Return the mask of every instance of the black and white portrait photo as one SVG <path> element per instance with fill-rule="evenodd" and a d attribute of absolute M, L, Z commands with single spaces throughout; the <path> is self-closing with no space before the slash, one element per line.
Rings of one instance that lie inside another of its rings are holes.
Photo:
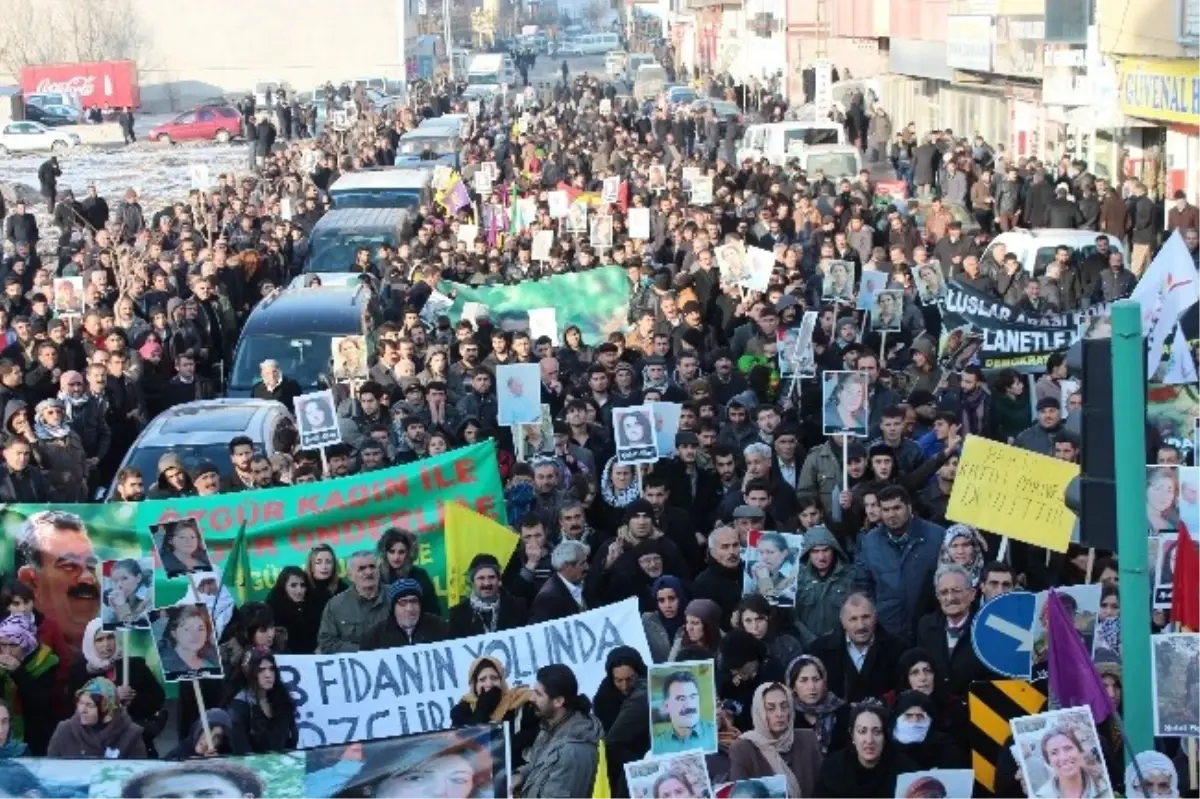
<path fill-rule="evenodd" d="M 337 419 L 335 402 L 331 391 L 326 390 L 302 395 L 294 400 L 301 449 L 309 449 L 327 446 L 342 441 Z"/>
<path fill-rule="evenodd" d="M 659 459 L 652 410 L 649 406 L 635 406 L 613 410 L 613 424 L 617 455 L 617 462 L 625 464 L 654 463 Z"/>

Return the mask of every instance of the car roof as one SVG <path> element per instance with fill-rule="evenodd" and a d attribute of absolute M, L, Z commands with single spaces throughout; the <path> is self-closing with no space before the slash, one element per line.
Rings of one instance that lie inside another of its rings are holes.
<path fill-rule="evenodd" d="M 804 147 L 805 154 L 860 154 L 858 148 L 853 145 L 847 144 L 826 144 L 822 145 L 809 145 Z"/>
<path fill-rule="evenodd" d="M 388 169 L 366 170 L 346 173 L 340 176 L 329 189 L 330 192 L 372 189 L 420 189 L 430 184 L 433 172 L 433 168 L 419 168 L 415 169 Z"/>
<path fill-rule="evenodd" d="M 419 128 L 408 132 L 403 135 L 400 140 L 402 142 L 414 139 L 450 139 L 455 138 L 457 134 L 451 128 L 436 126 L 435 127 Z"/>
<path fill-rule="evenodd" d="M 1053 228 L 1040 228 L 1038 229 L 1016 229 L 1004 232 L 998 235 L 990 244 L 1001 242 L 1007 245 L 1011 243 L 1033 242 L 1041 246 L 1063 244 L 1075 242 L 1093 243 L 1099 235 L 1107 235 L 1111 243 L 1121 244 L 1120 239 L 1109 234 L 1102 234 L 1096 231 L 1088 230 Z"/>
<path fill-rule="evenodd" d="M 396 208 L 359 208 L 339 209 L 335 208 L 322 216 L 314 226 L 310 239 L 337 230 L 354 231 L 369 230 L 367 231 L 392 230 L 408 216 L 407 210 Z"/>
<path fill-rule="evenodd" d="M 340 334 L 361 329 L 364 306 L 368 303 L 372 295 L 369 288 L 359 285 L 323 285 L 319 286 L 278 290 L 264 298 L 252 311 L 243 331 L 243 337 L 256 334 L 293 335 L 308 333 L 331 333 Z"/>
<path fill-rule="evenodd" d="M 149 423 L 141 435 L 141 443 L 164 448 L 188 445 L 201 445 L 226 442 L 239 435 L 248 435 L 256 439 L 270 416 L 288 412 L 282 403 L 272 400 L 222 398 L 184 403 L 162 412 Z"/>

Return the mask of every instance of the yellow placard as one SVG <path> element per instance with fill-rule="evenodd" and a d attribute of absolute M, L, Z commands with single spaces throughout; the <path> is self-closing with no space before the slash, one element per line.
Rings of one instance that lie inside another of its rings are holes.
<path fill-rule="evenodd" d="M 1078 465 L 972 435 L 965 440 L 946 514 L 947 519 L 974 526 L 987 531 L 1058 552 L 1066 552 L 1077 517 L 1066 506 L 1063 498 L 1066 485 L 1080 473 Z"/>

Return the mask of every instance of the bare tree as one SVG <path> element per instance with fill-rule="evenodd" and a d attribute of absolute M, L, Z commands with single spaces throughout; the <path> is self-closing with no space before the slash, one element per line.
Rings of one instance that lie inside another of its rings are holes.
<path fill-rule="evenodd" d="M 589 4 L 584 7 L 581 12 L 584 19 L 592 30 L 596 30 L 600 28 L 602 22 L 610 9 L 609 3 L 605 0 L 592 0 Z"/>
<path fill-rule="evenodd" d="M 145 33 L 131 0 L 0 0 L 0 16 L 5 24 L 0 27 L 0 64 L 15 74 L 26 65 L 44 63 L 98 61 L 120 59 L 136 59 L 144 53 Z"/>

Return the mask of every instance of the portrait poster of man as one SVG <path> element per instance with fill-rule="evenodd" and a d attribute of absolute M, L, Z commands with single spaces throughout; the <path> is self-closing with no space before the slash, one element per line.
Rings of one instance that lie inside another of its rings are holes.
<path fill-rule="evenodd" d="M 746 253 L 748 265 L 746 279 L 742 285 L 749 290 L 763 292 L 767 290 L 775 264 L 775 257 L 772 251 L 756 247 L 748 247 Z"/>
<path fill-rule="evenodd" d="M 305 789 L 300 795 L 317 799 L 352 796 L 375 797 L 415 797 L 458 796 L 491 799 L 508 796 L 508 762 L 506 756 L 504 726 L 469 727 L 400 738 L 385 738 L 347 745 L 333 745 L 305 751 Z"/>
<path fill-rule="evenodd" d="M 897 777 L 895 795 L 896 799 L 921 799 L 939 797 L 968 797 L 972 795 L 974 780 L 974 771 L 970 769 L 934 769 L 934 770 L 910 772 L 901 774 Z"/>
<path fill-rule="evenodd" d="M 647 183 L 648 187 L 653 191 L 661 191 L 666 189 L 666 170 L 664 165 L 660 164 L 653 164 L 648 168 Z"/>
<path fill-rule="evenodd" d="M 647 240 L 651 237 L 650 216 L 650 209 L 643 207 L 632 207 L 628 209 L 627 218 L 627 222 L 629 235 L 631 239 Z"/>
<path fill-rule="evenodd" d="M 820 269 L 822 273 L 822 299 L 829 302 L 851 303 L 854 293 L 854 266 L 852 262 L 841 260 L 828 260 L 821 264 Z"/>
<path fill-rule="evenodd" d="M 703 206 L 711 205 L 713 200 L 713 180 L 712 176 L 700 176 L 692 180 L 691 189 L 691 204 Z"/>
<path fill-rule="evenodd" d="M 198 525 L 194 519 L 186 518 L 154 526 L 151 531 L 152 539 L 165 575 L 169 578 L 213 570 L 212 562 Z"/>
<path fill-rule="evenodd" d="M 331 390 L 323 390 L 302 395 L 294 400 L 301 449 L 313 449 L 331 445 L 341 441 L 341 433 L 337 421 L 335 401 Z"/>
<path fill-rule="evenodd" d="M 611 249 L 613 245 L 613 234 L 612 217 L 607 215 L 598 215 L 591 218 L 590 223 L 590 229 L 589 240 L 592 247 L 599 249 Z"/>
<path fill-rule="evenodd" d="M 919 299 L 924 304 L 935 304 L 944 297 L 947 288 L 940 261 L 929 261 L 918 266 L 915 271 L 915 281 Z"/>
<path fill-rule="evenodd" d="M 620 185 L 621 181 L 619 176 L 611 176 L 603 178 L 602 187 L 602 193 L 601 198 L 604 203 L 615 204 L 619 201 Z"/>
<path fill-rule="evenodd" d="M 164 681 L 169 683 L 184 680 L 222 678 L 221 662 L 217 647 L 214 625 L 208 607 L 202 603 L 172 605 L 151 611 L 151 631 L 159 656 Z"/>
<path fill-rule="evenodd" d="M 507 427 L 520 424 L 539 424 L 541 417 L 541 380 L 540 365 L 534 364 L 504 364 L 497 367 L 496 376 L 498 407 L 498 424 Z"/>
<path fill-rule="evenodd" d="M 100 564 L 87 528 L 81 517 L 68 511 L 46 510 L 31 514 L 15 527 L 16 577 L 33 591 L 35 607 L 61 629 L 69 646 L 78 651 L 87 624 L 100 615 L 101 597 Z M 12 536 L 11 515 L 6 518 L 7 533 Z"/>
<path fill-rule="evenodd" d="M 623 764 L 631 799 L 711 799 L 713 792 L 704 754 L 700 751 L 689 751 L 665 757 L 651 757 Z"/>
<path fill-rule="evenodd" d="M 655 756 L 673 755 L 692 750 L 698 750 L 714 755 L 717 751 L 716 695 L 714 665 L 712 660 L 661 663 L 649 667 L 648 688 L 650 708 L 651 754 Z"/>
<path fill-rule="evenodd" d="M 1104 756 L 1090 707 L 1085 705 L 1011 719 L 1010 723 L 1018 756 L 1017 760 L 1030 795 L 1037 797 L 1083 796 L 1090 797 L 1114 797 Z"/>
<path fill-rule="evenodd" d="M 568 217 L 570 202 L 566 191 L 560 190 L 548 192 L 547 197 L 548 209 L 551 217 L 558 219 Z"/>
<path fill-rule="evenodd" d="M 853 436 L 866 436 L 869 416 L 868 396 L 869 392 L 869 378 L 865 373 L 847 371 L 831 372 L 822 373 L 823 404 L 823 431 L 825 435 L 841 434 Z"/>
<path fill-rule="evenodd" d="M 625 408 L 613 409 L 612 416 L 617 462 L 623 464 L 656 463 L 659 457 L 654 429 L 653 412 L 649 406 L 635 406 Z"/>
<path fill-rule="evenodd" d="M 745 244 L 739 239 L 731 239 L 716 249 L 716 259 L 720 272 L 722 285 L 731 286 L 743 286 L 748 282 L 749 276 Z"/>
<path fill-rule="evenodd" d="M 154 560 L 148 558 L 128 558 L 104 561 L 101 565 L 101 619 L 104 629 L 146 629 L 150 627 L 149 612 L 154 608 Z"/>
<path fill-rule="evenodd" d="M 539 262 L 548 262 L 551 257 L 551 252 L 554 241 L 554 230 L 539 230 L 534 232 L 532 241 L 531 254 L 532 260 Z"/>
<path fill-rule="evenodd" d="M 366 379 L 368 370 L 368 361 L 367 344 L 365 336 L 359 335 L 348 335 L 331 337 L 332 361 L 335 381 L 342 382 L 354 379 Z"/>
<path fill-rule="evenodd" d="M 859 290 L 855 307 L 859 310 L 868 311 L 874 306 L 876 295 L 886 288 L 890 275 L 885 272 L 864 269 L 861 275 Z"/>
<path fill-rule="evenodd" d="M 673 457 L 676 451 L 675 438 L 678 432 L 682 407 L 679 403 L 654 401 L 647 403 L 651 408 L 654 422 L 655 436 L 659 458 Z"/>
<path fill-rule="evenodd" d="M 84 302 L 83 277 L 55 277 L 53 283 L 54 309 L 57 315 L 82 315 Z"/>
<path fill-rule="evenodd" d="M 702 171 L 700 167 L 683 167 L 681 174 L 681 187 L 686 192 L 693 192 L 694 184 L 702 175 Z"/>
<path fill-rule="evenodd" d="M 1164 633 L 1151 636 L 1152 674 L 1155 737 L 1195 738 L 1200 736 L 1200 636 L 1195 633 Z"/>
<path fill-rule="evenodd" d="M 743 591 L 744 595 L 759 594 L 765 597 L 771 604 L 783 607 L 795 607 L 798 575 L 801 569 L 800 557 L 803 547 L 804 535 L 771 531 L 751 531 L 748 537 L 748 546 L 744 547 L 742 555 L 744 568 Z"/>
<path fill-rule="evenodd" d="M 901 318 L 903 311 L 903 291 L 890 289 L 876 293 L 870 313 L 871 329 L 876 332 L 898 332 L 901 328 Z"/>
<path fill-rule="evenodd" d="M 577 201 L 570 205 L 567 213 L 565 222 L 566 232 L 571 233 L 585 234 L 588 233 L 588 207 L 585 202 Z"/>

